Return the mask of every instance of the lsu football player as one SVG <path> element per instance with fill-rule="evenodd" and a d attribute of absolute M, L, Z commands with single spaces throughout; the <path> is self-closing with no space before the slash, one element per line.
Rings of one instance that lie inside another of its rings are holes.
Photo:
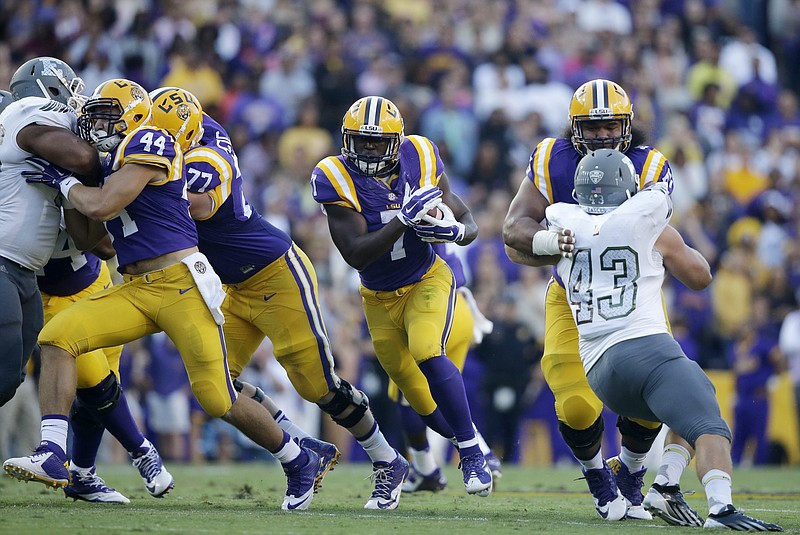
<path fill-rule="evenodd" d="M 77 390 L 70 417 L 73 438 L 69 468 L 70 480 L 64 491 L 66 496 L 79 500 L 101 503 L 129 503 L 128 498 L 106 484 L 96 473 L 95 461 L 103 434 L 106 429 L 122 444 L 142 477 L 148 492 L 155 497 L 162 497 L 174 487 L 174 479 L 163 465 L 155 447 L 140 431 L 130 411 L 119 381 L 119 368 L 122 346 L 93 350 L 76 357 Z M 57 314 L 82 298 L 111 287 L 112 283 L 109 267 L 94 253 L 110 259 L 116 254 L 103 227 L 100 236 L 79 235 L 73 230 L 74 238 L 62 225 L 51 258 L 37 277 L 44 305 L 45 325 Z M 67 221 L 73 216 L 74 209 L 66 209 L 63 214 Z M 93 252 L 80 250 L 91 247 Z"/>
<path fill-rule="evenodd" d="M 392 482 L 396 473 L 405 474 L 408 469 L 404 459 L 386 440 L 369 408 L 367 396 L 336 375 L 333 358 L 319 303 L 316 273 L 309 259 L 287 234 L 265 220 L 248 202 L 244 195 L 242 177 L 235 152 L 227 132 L 209 116 L 203 113 L 199 101 L 187 91 L 177 88 L 162 88 L 151 93 L 154 100 L 154 122 L 174 134 L 185 150 L 185 165 L 192 215 L 197 227 L 200 251 L 205 254 L 226 287 L 227 296 L 222 308 L 226 318 L 224 327 L 230 371 L 235 387 L 263 404 L 283 429 L 320 454 L 325 472 L 333 466 L 340 454 L 334 445 L 314 439 L 288 419 L 261 390 L 237 379 L 266 335 L 272 342 L 276 359 L 283 367 L 296 390 L 304 399 L 316 404 L 353 435 L 372 460 L 375 488 L 365 507 L 369 509 L 395 509 L 400 495 L 393 496 Z"/>
<path fill-rule="evenodd" d="M 564 282 L 579 336 L 580 356 L 590 385 L 606 405 L 619 414 L 651 421 L 662 420 L 690 443 L 697 451 L 697 475 L 704 488 L 710 510 L 703 528 L 749 531 L 783 531 L 782 527 L 746 515 L 734 507 L 732 501 L 731 431 L 720 413 L 714 386 L 699 366 L 688 358 L 669 332 L 661 291 L 666 268 L 689 289 L 700 290 L 707 287 L 712 279 L 709 263 L 695 250 L 687 246 L 677 231 L 667 227 L 673 211 L 667 182 L 651 183 L 641 192 L 632 161 L 618 150 L 603 148 L 588 151 L 578 164 L 574 184 L 577 203 L 556 203 L 545 208 L 548 227 L 555 229 L 571 228 L 576 240 L 572 258 L 561 258 L 556 267 L 558 276 Z M 624 514 L 624 499 L 622 504 L 612 504 L 608 514 Z"/>
<path fill-rule="evenodd" d="M 130 80 L 112 79 L 98 86 L 85 103 L 78 124 L 81 137 L 110 155 L 102 188 L 85 186 L 67 172 L 53 166 L 44 169 L 38 177 L 29 176 L 28 182 L 56 189 L 88 218 L 104 222 L 113 239 L 125 284 L 104 290 L 78 302 L 54 317 L 40 333 L 39 343 L 42 348 L 42 370 L 40 378 L 40 402 L 43 415 L 41 445 L 32 455 L 5 461 L 6 472 L 21 480 L 39 480 L 56 487 L 66 486 L 69 476 L 65 466 L 67 414 L 76 388 L 75 356 L 97 349 L 120 345 L 163 330 L 174 342 L 184 362 L 193 393 L 208 415 L 225 419 L 272 453 L 283 465 L 288 482 L 282 509 L 306 509 L 312 501 L 315 482 L 322 465 L 318 454 L 296 444 L 254 400 L 237 395 L 228 372 L 222 326 L 225 320 L 220 308 L 225 295 L 219 279 L 205 256 L 198 251 L 196 229 L 189 213 L 182 149 L 167 132 L 150 125 L 153 104 L 145 89 Z"/>
<path fill-rule="evenodd" d="M 456 295 L 452 329 L 445 347 L 445 354 L 459 370 L 463 370 L 470 347 L 474 344 L 479 344 L 485 335 L 490 334 L 494 325 L 481 312 L 470 290 L 466 285 L 466 276 L 463 264 L 457 253 L 455 243 L 432 243 L 435 253 L 444 260 L 453 272 L 456 284 Z M 431 491 L 436 492 L 446 489 L 447 480 L 436 461 L 427 438 L 427 426 L 420 416 L 405 400 L 394 382 L 389 380 L 388 397 L 397 404 L 400 412 L 400 421 L 403 433 L 408 444 L 412 462 L 408 478 L 403 485 L 403 492 Z M 492 474 L 494 487 L 502 474 L 502 464 L 476 428 L 476 437 Z"/>
<path fill-rule="evenodd" d="M 393 102 L 380 96 L 369 96 L 357 100 L 344 115 L 342 127 L 342 154 L 321 159 L 313 171 L 311 179 L 313 197 L 324 207 L 333 241 L 346 262 L 359 271 L 363 307 L 376 355 L 382 367 L 398 386 L 408 402 L 430 427 L 447 438 L 454 438 L 459 448 L 465 487 L 469 494 L 489 495 L 492 485 L 491 473 L 477 441 L 461 375 L 445 354 L 445 346 L 452 327 L 455 298 L 455 283 L 452 272 L 444 261 L 435 254 L 429 241 L 451 242 L 463 245 L 471 243 L 477 235 L 477 226 L 467 206 L 450 188 L 437 147 L 425 137 L 404 134 L 402 116 Z M 427 213 L 438 207 L 444 217 L 436 219 Z"/>
<path fill-rule="evenodd" d="M 613 148 L 624 152 L 632 162 L 641 186 L 649 182 L 663 181 L 672 191 L 673 181 L 668 161 L 657 149 L 641 144 L 641 134 L 632 128 L 633 106 L 625 90 L 613 81 L 598 79 L 582 84 L 573 95 L 569 109 L 570 131 L 564 138 L 544 138 L 535 148 L 530 158 L 526 176 L 511 204 L 504 225 L 503 234 L 508 256 L 517 263 L 537 266 L 553 264 L 563 255 L 572 255 L 575 238 L 566 230 L 546 230 L 542 225 L 547 205 L 557 202 L 575 203 L 572 192 L 575 172 L 580 159 L 590 150 Z M 653 518 L 643 505 L 642 487 L 645 470 L 643 462 L 660 429 L 660 423 L 619 417 L 617 425 L 622 435 L 622 450 L 619 458 L 603 460 L 600 447 L 603 431 L 602 404 L 587 382 L 578 351 L 578 334 L 563 283 L 555 272 L 546 294 L 546 328 L 542 368 L 546 380 L 555 397 L 555 408 L 562 436 L 582 466 L 598 512 L 606 519 L 608 504 L 620 491 L 629 504 L 625 517 L 644 519 Z M 663 487 L 658 491 L 681 515 L 665 514 L 681 525 L 701 525 L 702 521 L 683 499 L 676 480 L 668 487 Z M 689 445 L 674 433 L 669 433 L 664 462 L 684 463 L 678 476 L 691 458 Z"/>

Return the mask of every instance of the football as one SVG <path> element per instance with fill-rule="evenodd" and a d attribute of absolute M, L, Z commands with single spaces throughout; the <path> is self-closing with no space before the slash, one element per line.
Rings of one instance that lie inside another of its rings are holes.
<path fill-rule="evenodd" d="M 440 219 L 440 220 L 444 218 L 444 214 L 441 209 L 437 206 L 428 211 L 424 217 L 419 223 L 421 225 L 430 225 L 432 224 L 425 219 L 429 217 L 436 219 Z"/>

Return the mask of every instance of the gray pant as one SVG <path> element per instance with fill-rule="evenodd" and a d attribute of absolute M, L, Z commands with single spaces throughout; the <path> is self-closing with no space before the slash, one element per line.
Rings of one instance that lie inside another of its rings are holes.
<path fill-rule="evenodd" d="M 35 346 L 38 335 L 43 325 L 44 317 L 42 299 L 36 281 L 35 273 L 5 258 L 0 257 L 0 408 L 13 397 L 19 385 L 24 381 L 26 364 Z"/>
<path fill-rule="evenodd" d="M 614 412 L 629 417 L 664 423 L 694 446 L 696 439 L 703 434 L 715 434 L 731 439 L 730 429 L 721 416 L 713 384 L 697 364 L 686 357 L 678 343 L 669 334 L 658 334 L 624 341 L 616 344 L 607 350 L 587 375 L 591 387 L 602 401 Z"/>

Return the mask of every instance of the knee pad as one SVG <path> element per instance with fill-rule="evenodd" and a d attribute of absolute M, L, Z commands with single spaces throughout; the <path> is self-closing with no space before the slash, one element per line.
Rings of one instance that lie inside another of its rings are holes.
<path fill-rule="evenodd" d="M 105 428 L 96 417 L 94 412 L 90 410 L 76 399 L 73 403 L 70 413 L 70 421 L 77 427 L 82 426 L 85 428 Z"/>
<path fill-rule="evenodd" d="M 566 425 L 574 429 L 586 429 L 592 426 L 600 416 L 602 409 L 602 404 L 590 388 L 587 383 L 586 388 L 579 388 L 572 390 L 568 393 L 562 392 L 555 394 L 556 399 L 557 413 Z"/>
<path fill-rule="evenodd" d="M 334 422 L 343 427 L 348 428 L 355 426 L 363 417 L 369 408 L 369 401 L 367 396 L 362 392 L 354 388 L 345 379 L 340 379 L 338 386 L 332 391 L 334 395 L 333 399 L 329 402 L 325 403 L 317 403 L 321 410 L 330 415 Z M 346 416 L 340 416 L 347 408 L 352 406 L 355 408 Z"/>
<path fill-rule="evenodd" d="M 586 449 L 591 447 L 601 441 L 604 429 L 604 423 L 602 417 L 598 417 L 588 428 L 580 430 L 572 428 L 559 420 L 559 430 L 567 445 L 572 449 Z"/>
<path fill-rule="evenodd" d="M 657 427 L 648 427 L 637 422 L 627 417 L 622 416 L 618 416 L 616 425 L 622 435 L 627 435 L 639 440 L 653 442 L 659 433 L 663 424 L 655 422 L 651 423 Z"/>
<path fill-rule="evenodd" d="M 101 413 L 105 413 L 111 411 L 118 402 L 121 395 L 122 391 L 116 376 L 111 372 L 108 376 L 95 386 L 88 388 L 77 389 L 77 399 L 80 404 L 87 409 Z"/>

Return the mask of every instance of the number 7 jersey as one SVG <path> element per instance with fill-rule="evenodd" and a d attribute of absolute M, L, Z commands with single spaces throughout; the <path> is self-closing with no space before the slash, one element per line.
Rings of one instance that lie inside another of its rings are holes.
<path fill-rule="evenodd" d="M 562 258 L 556 267 L 559 278 L 564 282 L 570 307 L 578 329 L 581 361 L 587 373 L 608 348 L 621 341 L 656 334 L 669 332 L 662 302 L 661 289 L 665 271 L 661 254 L 655 249 L 655 242 L 669 222 L 671 214 L 671 203 L 665 190 L 655 189 L 640 192 L 611 212 L 601 215 L 589 215 L 578 205 L 559 203 L 548 206 L 545 213 L 550 229 L 570 228 L 574 231 L 576 242 L 575 254 L 571 259 Z"/>

